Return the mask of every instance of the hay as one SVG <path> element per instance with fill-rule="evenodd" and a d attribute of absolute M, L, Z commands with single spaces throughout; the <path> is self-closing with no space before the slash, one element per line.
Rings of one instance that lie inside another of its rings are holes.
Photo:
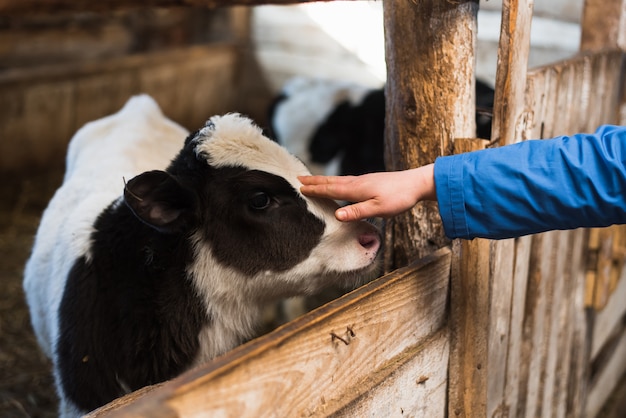
<path fill-rule="evenodd" d="M 50 364 L 39 348 L 32 330 L 22 287 L 22 275 L 24 264 L 29 254 L 33 239 L 41 214 L 62 178 L 62 169 L 53 169 L 49 171 L 32 174 L 3 174 L 3 182 L 0 182 L 0 417 L 55 417 L 57 413 L 57 397 L 54 387 Z"/>

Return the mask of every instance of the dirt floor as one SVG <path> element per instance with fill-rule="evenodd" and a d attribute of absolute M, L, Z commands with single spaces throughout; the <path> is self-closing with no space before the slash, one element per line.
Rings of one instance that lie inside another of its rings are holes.
<path fill-rule="evenodd" d="M 41 417 L 56 417 L 57 401 L 48 360 L 40 351 L 32 330 L 22 288 L 22 275 L 24 264 L 29 253 L 40 217 L 49 200 L 62 180 L 62 167 L 47 172 L 17 176 L 3 175 L 0 184 L 0 418 Z M 606 418 L 626 417 L 626 376 L 599 417 Z"/>
<path fill-rule="evenodd" d="M 0 387 L 0 417 L 56 417 L 57 400 L 53 385 L 49 362 L 39 349 L 32 330 L 22 288 L 22 275 L 23 267 L 30 250 L 39 219 L 49 200 L 61 181 L 62 169 L 56 169 L 48 172 L 22 176 L 13 176 L 3 175 L 0 184 Z"/>

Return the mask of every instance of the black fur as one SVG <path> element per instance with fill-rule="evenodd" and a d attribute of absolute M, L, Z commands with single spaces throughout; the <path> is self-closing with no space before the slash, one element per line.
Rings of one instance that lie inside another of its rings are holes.
<path fill-rule="evenodd" d="M 95 225 L 91 261 L 83 257 L 76 261 L 68 278 L 60 308 L 60 336 L 57 348 L 62 383 L 67 396 L 84 410 L 92 410 L 124 394 L 126 389 L 133 390 L 174 377 L 190 365 L 198 350 L 197 333 L 210 321 L 184 269 L 191 260 L 191 252 L 184 233 L 166 236 L 138 221 L 125 205 L 110 207 L 100 216 Z"/>
<path fill-rule="evenodd" d="M 308 211 L 304 201 L 287 181 L 279 176 L 256 170 L 249 171 L 239 168 L 223 168 L 213 181 L 208 184 L 205 190 L 206 198 L 211 200 L 202 215 L 203 233 L 205 240 L 211 244 L 215 257 L 221 262 L 248 275 L 253 275 L 266 270 L 279 271 L 288 270 L 307 258 L 312 250 L 319 242 L 324 230 L 324 223 Z M 255 199 L 259 199 L 259 194 L 265 195 L 269 201 L 268 206 L 262 209 L 256 208 L 254 203 Z"/>
<path fill-rule="evenodd" d="M 60 336 L 57 347 L 62 385 L 68 397 L 81 409 L 92 410 L 131 390 L 166 380 L 179 374 L 191 365 L 199 351 L 198 332 L 217 319 L 209 317 L 210 308 L 197 294 L 193 285 L 194 279 L 185 272 L 195 256 L 190 237 L 199 234 L 221 264 L 250 276 L 266 270 L 279 271 L 287 270 L 305 259 L 319 242 L 324 230 L 325 224 L 307 210 L 305 202 L 285 179 L 269 173 L 237 167 L 210 167 L 203 156 L 197 157 L 193 151 L 195 135 L 190 135 L 184 148 L 166 171 L 153 171 L 141 174 L 128 182 L 124 192 L 126 204 L 112 203 L 97 219 L 92 236 L 91 257 L 84 256 L 75 262 L 67 281 L 60 307 Z"/>
<path fill-rule="evenodd" d="M 383 89 L 373 89 L 365 97 L 361 103 L 354 105 L 347 101 L 339 103 L 325 120 L 321 122 L 317 129 L 309 140 L 309 150 L 312 162 L 319 164 L 328 164 L 334 157 L 341 156 L 340 175 L 357 175 L 379 171 L 385 171 L 384 155 L 385 98 Z M 476 136 L 487 140 L 491 138 L 491 128 L 494 91 L 491 87 L 481 80 L 476 80 Z M 289 99 L 285 94 L 281 94 L 272 103 L 268 110 L 270 122 L 275 118 L 276 109 L 281 102 Z M 277 137 L 275 129 L 270 130 L 279 143 L 281 138 Z"/>
<path fill-rule="evenodd" d="M 314 134 L 309 145 L 312 161 L 316 163 L 327 164 L 339 153 L 343 153 L 340 169 L 340 174 L 358 175 L 378 171 L 384 171 L 384 129 L 385 101 L 384 90 L 380 89 L 369 92 L 360 104 L 355 106 L 346 101 L 338 105 L 335 109 L 319 127 Z"/>

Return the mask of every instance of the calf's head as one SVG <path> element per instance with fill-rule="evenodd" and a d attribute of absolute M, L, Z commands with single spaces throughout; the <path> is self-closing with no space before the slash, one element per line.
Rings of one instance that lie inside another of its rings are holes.
<path fill-rule="evenodd" d="M 148 225 L 164 234 L 184 234 L 191 243 L 193 256 L 187 268 L 189 274 L 199 292 L 214 301 L 216 297 L 262 302 L 278 298 L 314 293 L 331 284 L 351 286 L 377 275 L 380 235 L 376 228 L 368 223 L 340 223 L 334 217 L 336 202 L 305 197 L 299 192 L 300 184 L 296 176 L 310 174 L 304 164 L 285 149 L 262 135 L 261 130 L 248 119 L 238 114 L 212 117 L 203 128 L 188 137 L 182 150 L 165 171 L 152 171 L 141 174 L 127 183 L 124 195 L 127 204 L 138 218 Z"/>

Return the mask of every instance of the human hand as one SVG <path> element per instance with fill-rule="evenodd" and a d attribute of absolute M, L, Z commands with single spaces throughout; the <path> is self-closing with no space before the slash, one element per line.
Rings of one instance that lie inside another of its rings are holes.
<path fill-rule="evenodd" d="M 303 185 L 300 189 L 303 194 L 312 197 L 320 197 L 348 201 L 356 203 L 338 209 L 335 213 L 336 218 L 341 221 L 351 221 L 373 217 L 390 217 L 408 210 L 421 200 L 436 200 L 434 177 L 434 163 L 417 168 L 403 171 L 371 173 L 359 176 L 299 176 L 299 180 Z"/>

